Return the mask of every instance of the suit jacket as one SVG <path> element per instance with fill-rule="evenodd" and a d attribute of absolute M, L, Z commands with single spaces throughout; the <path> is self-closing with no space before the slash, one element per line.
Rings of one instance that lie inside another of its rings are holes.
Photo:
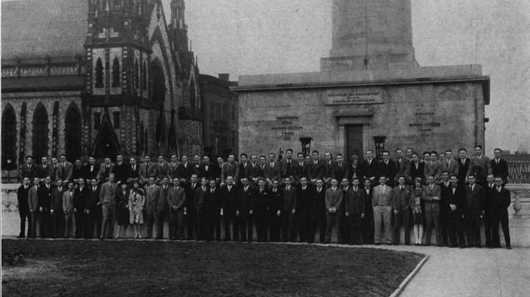
<path fill-rule="evenodd" d="M 128 173 L 128 177 L 127 182 L 130 183 L 135 181 L 139 181 L 140 177 L 140 173 L 139 175 L 140 170 L 140 166 L 139 164 L 135 164 L 135 166 L 134 171 L 132 165 L 130 165 L 127 167 Z"/>
<path fill-rule="evenodd" d="M 485 181 L 487 176 L 488 175 L 492 174 L 492 169 L 490 161 L 488 157 L 483 155 L 480 158 L 476 156 L 475 156 L 471 159 L 470 164 L 468 171 L 468 176 L 472 174 L 475 174 L 477 181 Z"/>
<path fill-rule="evenodd" d="M 188 212 L 190 212 L 194 213 L 196 209 L 195 202 L 195 192 L 197 188 L 201 187 L 200 183 L 198 182 L 193 185 L 191 182 L 180 185 L 185 188 L 187 198 L 185 202 L 185 206 Z"/>
<path fill-rule="evenodd" d="M 60 189 L 57 187 L 52 190 L 51 199 L 50 209 L 52 209 L 55 211 L 62 210 L 62 206 L 63 194 L 68 190 L 67 187 L 63 186 Z"/>
<path fill-rule="evenodd" d="M 29 184 L 27 189 L 25 189 L 24 185 L 21 185 L 18 189 L 17 196 L 19 211 L 21 212 L 25 212 L 29 211 L 28 198 L 29 191 L 31 187 Z"/>
<path fill-rule="evenodd" d="M 283 207 L 283 211 L 285 215 L 291 214 L 293 209 L 296 210 L 297 208 L 297 188 L 291 185 L 289 189 L 290 190 L 287 190 L 287 186 L 284 190 L 284 199 L 283 197 L 284 202 Z"/>
<path fill-rule="evenodd" d="M 59 171 L 60 173 L 60 168 L 59 164 L 50 164 L 50 179 L 51 177 L 52 181 L 56 181 L 60 176 Z"/>
<path fill-rule="evenodd" d="M 377 177 L 378 173 L 378 161 L 374 158 L 373 158 L 370 163 L 368 159 L 364 160 L 361 165 L 361 173 L 364 178 L 366 178 Z"/>
<path fill-rule="evenodd" d="M 320 160 L 317 160 L 316 165 L 314 160 L 310 160 L 312 161 L 309 161 L 310 166 L 309 169 L 309 178 L 312 179 L 319 179 L 323 178 L 325 172 L 325 168 L 324 161 Z"/>
<path fill-rule="evenodd" d="M 156 211 L 162 213 L 167 211 L 169 206 L 168 207 L 168 202 L 169 192 L 172 187 L 168 185 L 166 190 L 164 190 L 164 186 L 162 184 L 160 187 L 159 197 L 158 195 L 156 210 L 158 210 Z"/>
<path fill-rule="evenodd" d="M 210 190 L 213 190 L 209 188 L 206 193 L 205 198 L 205 211 L 209 214 L 207 215 L 213 216 L 211 215 L 217 216 L 220 214 L 220 210 L 222 207 L 223 202 L 222 191 L 220 187 L 216 187 L 213 192 Z"/>
<path fill-rule="evenodd" d="M 394 210 L 399 210 L 410 207 L 410 203 L 411 197 L 413 194 L 413 192 L 410 186 L 406 185 L 401 190 L 399 185 L 392 189 L 392 196 L 393 206 Z"/>
<path fill-rule="evenodd" d="M 425 181 L 424 170 L 425 163 L 418 161 L 417 166 L 416 165 L 414 162 L 410 162 L 410 180 L 413 181 L 418 177 L 419 177 L 423 180 L 421 181 Z"/>
<path fill-rule="evenodd" d="M 48 189 L 45 184 L 38 188 L 37 196 L 38 194 L 38 208 L 42 207 L 44 212 L 49 212 L 51 203 L 51 194 L 53 190 L 54 187 L 50 185 Z"/>
<path fill-rule="evenodd" d="M 106 181 L 108 181 L 108 176 L 109 178 L 110 173 L 114 172 L 114 165 L 112 162 L 107 169 L 107 165 L 104 163 L 100 165 L 100 169 L 97 175 L 97 179 L 101 182 Z M 114 180 L 117 181 L 117 179 Z"/>
<path fill-rule="evenodd" d="M 181 186 L 177 187 L 169 187 L 168 195 L 167 197 L 167 201 L 170 211 L 183 211 L 184 206 L 186 199 L 186 193 L 185 189 Z M 178 207 L 176 208 L 178 209 L 173 209 L 174 206 Z"/>
<path fill-rule="evenodd" d="M 79 167 L 76 165 L 73 166 L 72 176 L 72 180 L 77 180 L 81 178 L 84 178 L 84 168 L 81 164 Z"/>
<path fill-rule="evenodd" d="M 85 165 L 84 168 L 84 173 L 83 177 L 88 180 L 96 179 L 98 178 L 98 174 L 101 166 L 95 163 L 92 168 L 90 164 Z"/>
<path fill-rule="evenodd" d="M 247 161 L 246 163 L 239 163 L 239 174 L 238 178 L 241 179 L 245 177 L 249 178 L 248 174 L 252 169 L 248 167 L 252 167 L 252 165 L 251 163 Z"/>
<path fill-rule="evenodd" d="M 40 165 L 35 168 L 34 173 L 35 171 L 34 177 L 38 177 L 39 179 L 43 179 L 48 176 L 50 176 L 51 178 L 52 173 L 52 169 L 51 171 L 52 166 L 50 164 L 46 164 L 46 166 Z M 52 177 L 53 180 L 56 177 Z"/>
<path fill-rule="evenodd" d="M 440 164 L 438 161 L 434 161 L 434 162 L 429 161 L 424 163 L 424 180 L 427 180 L 428 175 L 429 176 L 433 176 L 434 178 L 434 180 L 438 180 L 440 178 L 441 174 L 441 169 Z"/>
<path fill-rule="evenodd" d="M 245 178 L 246 176 L 249 180 L 253 180 L 253 179 L 258 177 L 259 176 L 264 176 L 260 167 L 258 164 L 252 164 L 250 161 L 247 166 L 245 168 Z M 240 177 L 238 178 L 242 179 L 242 177 L 240 173 Z M 241 169 L 240 172 L 241 173 Z"/>
<path fill-rule="evenodd" d="M 231 189 L 229 190 L 227 185 L 221 188 L 222 192 L 223 210 L 223 215 L 228 216 L 234 216 L 236 212 L 237 206 L 238 194 L 238 190 L 235 185 L 232 185 Z"/>
<path fill-rule="evenodd" d="M 466 194 L 465 213 L 469 215 L 481 215 L 484 208 L 485 195 L 486 195 L 485 189 L 481 186 L 475 183 L 473 191 L 470 184 L 466 186 Z"/>
<path fill-rule="evenodd" d="M 65 181 L 67 180 L 70 181 L 72 180 L 73 168 L 73 164 L 70 162 L 66 161 L 63 165 L 63 163 L 59 163 L 58 170 L 58 174 L 57 178 L 62 180 Z"/>
<path fill-rule="evenodd" d="M 366 194 L 364 190 L 358 187 L 356 192 L 354 191 L 354 187 L 350 186 L 345 194 L 344 198 L 345 208 L 345 212 L 347 212 L 351 215 L 359 215 L 365 212 L 365 194 Z"/>
<path fill-rule="evenodd" d="M 299 215 L 306 215 L 306 213 L 310 211 L 311 203 L 313 199 L 313 192 L 312 185 L 307 185 L 305 189 L 305 191 L 301 185 L 297 187 L 296 202 L 296 210 Z"/>
<path fill-rule="evenodd" d="M 240 167 L 237 161 L 234 161 L 233 165 L 229 162 L 224 163 L 222 169 L 221 176 L 221 180 L 224 182 L 228 176 L 232 176 L 234 179 L 234 181 L 239 182 Z"/>
<path fill-rule="evenodd" d="M 151 187 L 150 185 L 146 185 L 144 189 L 144 191 L 146 195 L 145 208 L 148 213 L 155 212 L 157 211 L 158 201 L 159 197 L 161 194 L 161 187 L 155 184 Z"/>
<path fill-rule="evenodd" d="M 453 190 L 453 186 L 446 188 L 442 194 L 442 200 L 448 207 L 452 204 L 456 206 L 456 211 L 451 211 L 450 207 L 447 213 L 450 214 L 460 216 L 462 215 L 465 207 L 466 191 L 465 186 L 458 186 Z"/>
<path fill-rule="evenodd" d="M 325 198 L 326 188 L 324 187 L 323 186 L 319 194 L 318 189 L 317 187 L 313 187 L 313 198 L 312 202 L 310 206 L 311 212 L 311 217 L 315 219 L 324 215 L 325 215 L 326 209 L 326 205 Z"/>
<path fill-rule="evenodd" d="M 434 184 L 432 188 L 428 185 L 423 187 L 422 198 L 425 204 L 425 213 L 432 212 L 439 212 L 440 210 L 440 200 L 437 201 L 432 199 L 435 197 L 439 197 L 437 198 L 441 199 L 441 189 L 439 185 Z"/>
<path fill-rule="evenodd" d="M 325 197 L 326 210 L 328 213 L 330 208 L 336 208 L 337 212 L 340 211 L 342 205 L 343 199 L 343 190 L 337 187 L 335 190 L 333 188 L 329 188 L 326 190 Z"/>
<path fill-rule="evenodd" d="M 256 177 L 262 177 L 266 178 L 266 174 L 267 166 L 266 164 L 258 164 L 254 170 L 253 175 Z"/>
<path fill-rule="evenodd" d="M 505 187 L 501 187 L 500 193 L 497 188 L 496 188 L 492 190 L 491 200 L 490 205 L 491 212 L 496 215 L 501 214 L 507 214 L 507 208 L 510 206 L 511 202 L 511 196 L 509 190 L 508 191 Z"/>
<path fill-rule="evenodd" d="M 249 215 L 249 211 L 255 209 L 256 198 L 255 195 L 255 189 L 251 186 L 249 186 L 246 192 L 243 187 L 238 190 L 240 191 L 238 197 L 237 196 L 236 208 L 239 212 L 241 217 L 248 217 Z"/>
<path fill-rule="evenodd" d="M 142 180 L 148 179 L 150 177 L 154 177 L 156 178 L 157 173 L 156 169 L 156 165 L 154 162 L 150 161 L 148 163 L 144 162 L 140 164 L 139 174 L 139 178 Z"/>
<path fill-rule="evenodd" d="M 323 178 L 327 179 L 332 177 L 333 172 L 332 171 L 334 162 L 332 161 L 325 161 L 324 159 L 324 171 Z"/>
<path fill-rule="evenodd" d="M 74 191 L 67 191 L 63 193 L 62 202 L 62 209 L 65 215 L 69 215 L 73 213 L 74 207 L 74 195 L 75 197 Z"/>
<path fill-rule="evenodd" d="M 167 162 L 163 162 L 161 165 L 158 161 L 156 164 L 155 162 L 156 179 L 161 180 L 165 177 L 171 178 L 171 171 L 168 163 Z"/>
<path fill-rule="evenodd" d="M 280 181 L 281 175 L 280 165 L 279 162 L 275 162 L 272 164 L 269 162 L 267 162 L 265 169 L 265 178 L 270 179 L 271 181 L 275 179 Z"/>
<path fill-rule="evenodd" d="M 130 175 L 130 166 L 124 162 L 120 163 L 122 164 L 115 163 L 117 164 L 114 164 L 113 171 L 112 171 L 115 175 L 115 179 L 116 183 L 120 184 L 127 183 L 127 181 Z"/>
<path fill-rule="evenodd" d="M 372 204 L 374 207 L 381 204 L 381 205 L 386 206 L 391 206 L 393 205 L 392 194 L 392 188 L 386 185 L 382 188 L 381 189 L 381 185 L 377 185 L 379 186 L 374 187 L 372 191 Z"/>
<path fill-rule="evenodd" d="M 36 176 L 36 171 L 37 169 L 35 165 L 33 165 L 29 167 L 24 163 L 23 165 L 19 167 L 19 179 L 21 183 L 25 177 L 27 177 L 31 180 L 30 181 Z"/>
<path fill-rule="evenodd" d="M 349 176 L 349 165 L 348 163 L 344 161 L 340 166 L 338 162 L 333 163 L 333 164 L 331 168 L 331 177 L 338 180 L 340 182 L 344 178 L 348 178 Z"/>
<path fill-rule="evenodd" d="M 40 187 L 33 185 L 35 186 L 31 186 L 28 191 L 28 209 L 31 211 L 37 211 L 38 209 L 38 188 Z"/>
<path fill-rule="evenodd" d="M 116 198 L 118 207 L 121 208 L 125 208 L 128 206 L 129 202 L 129 198 L 131 190 L 128 187 L 124 192 L 122 188 L 120 186 L 116 193 Z"/>
<path fill-rule="evenodd" d="M 95 217 L 96 215 L 96 208 L 100 208 L 101 207 L 96 204 L 99 202 L 99 195 L 101 190 L 101 186 L 97 186 L 95 191 L 91 185 L 89 188 L 88 186 L 88 192 L 85 200 L 84 207 L 84 211 L 89 211 L 91 217 Z"/>
<path fill-rule="evenodd" d="M 493 176 L 497 176 L 501 177 L 505 184 L 506 182 L 507 184 L 507 180 L 509 173 L 508 164 L 506 160 L 505 160 L 501 158 L 500 157 L 498 165 L 495 158 L 491 160 L 491 166 Z"/>
<path fill-rule="evenodd" d="M 114 206 L 116 205 L 116 194 L 118 190 L 118 185 L 115 183 L 105 182 L 101 187 L 99 198 L 99 202 L 103 205 Z"/>
<path fill-rule="evenodd" d="M 464 184 L 468 174 L 471 162 L 472 161 L 468 158 L 465 159 L 465 162 L 462 162 L 462 159 L 458 158 L 460 159 L 455 160 L 458 162 L 459 166 L 458 180 L 460 185 L 462 185 Z"/>
<path fill-rule="evenodd" d="M 204 163 L 202 163 L 200 169 L 201 167 L 201 177 L 206 177 L 208 180 L 217 178 L 219 174 L 218 175 L 219 168 L 217 164 L 213 163 L 208 163 L 208 165 L 207 165 Z"/>
<path fill-rule="evenodd" d="M 81 212 L 84 208 L 86 198 L 87 200 L 88 192 L 88 187 L 85 185 L 82 190 L 80 189 L 82 188 L 78 187 L 74 190 L 74 208 L 76 208 L 78 212 Z"/>
<path fill-rule="evenodd" d="M 280 166 L 280 174 L 282 178 L 289 177 L 294 178 L 297 176 L 300 169 L 297 161 L 293 159 L 291 159 L 289 163 L 287 159 L 283 159 L 279 162 Z"/>
<path fill-rule="evenodd" d="M 393 181 L 396 175 L 397 170 L 395 162 L 393 160 L 389 160 L 387 165 L 386 163 L 385 165 L 385 161 L 383 161 L 379 162 L 378 167 L 378 173 L 377 178 L 384 176 L 389 179 L 389 183 L 393 183 Z"/>
<path fill-rule="evenodd" d="M 280 211 L 280 215 L 283 214 L 284 197 L 284 193 L 282 189 L 278 188 L 277 187 L 276 192 L 273 191 L 275 190 L 271 188 L 270 190 L 271 200 L 270 211 L 271 215 L 276 216 L 278 211 Z"/>
<path fill-rule="evenodd" d="M 406 181 L 407 179 L 408 181 L 410 177 L 411 165 L 411 161 L 407 158 L 402 158 L 400 163 L 398 158 L 395 160 L 396 172 L 396 176 L 395 174 L 396 182 L 398 177 L 398 176 L 402 175 L 405 176 Z"/>
<path fill-rule="evenodd" d="M 448 160 L 441 162 L 441 172 L 447 171 L 449 174 L 450 175 L 454 175 L 458 176 L 459 172 L 459 163 L 457 160 L 451 159 L 452 160 Z"/>
<path fill-rule="evenodd" d="M 255 211 L 257 215 L 264 215 L 270 211 L 270 209 L 272 202 L 272 195 L 270 195 L 270 191 L 266 186 L 262 191 L 258 186 L 255 192 Z"/>
<path fill-rule="evenodd" d="M 348 169 L 349 174 L 347 177 L 350 182 L 353 178 L 357 177 L 361 180 L 361 184 L 363 178 L 361 174 L 362 174 L 361 164 L 360 163 L 354 164 L 355 163 L 350 163 L 349 166 L 349 171 Z"/>
<path fill-rule="evenodd" d="M 194 204 L 198 212 L 201 212 L 205 210 L 205 200 L 206 194 L 208 190 L 208 187 L 204 187 L 204 190 L 201 185 L 200 187 L 197 188 L 194 193 Z"/>

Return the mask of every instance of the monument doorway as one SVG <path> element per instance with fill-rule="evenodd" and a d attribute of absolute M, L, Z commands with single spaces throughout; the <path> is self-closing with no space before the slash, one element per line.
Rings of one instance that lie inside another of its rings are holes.
<path fill-rule="evenodd" d="M 363 131 L 363 125 L 345 125 L 346 139 L 346 148 L 345 150 L 346 154 L 345 159 L 350 160 L 351 156 L 355 154 L 359 156 L 359 160 L 363 160 L 363 140 L 364 136 Z"/>

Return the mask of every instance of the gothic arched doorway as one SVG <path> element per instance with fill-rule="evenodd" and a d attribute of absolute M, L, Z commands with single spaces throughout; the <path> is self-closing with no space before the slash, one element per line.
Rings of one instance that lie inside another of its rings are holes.
<path fill-rule="evenodd" d="M 109 115 L 105 114 L 102 121 L 99 131 L 95 139 L 93 153 L 97 159 L 107 157 L 115 158 L 118 153 L 120 148 L 117 137 L 110 122 Z"/>
<path fill-rule="evenodd" d="M 82 125 L 81 120 L 81 115 L 79 110 L 76 104 L 72 102 L 66 112 L 65 121 L 65 152 L 67 159 L 73 162 L 76 159 L 80 157 L 82 148 L 81 145 L 81 129 Z"/>
<path fill-rule="evenodd" d="M 17 168 L 16 151 L 16 143 L 17 139 L 16 128 L 16 115 L 14 110 L 10 103 L 4 109 L 2 116 L 2 147 L 1 145 L 2 153 L 2 170 L 13 170 Z"/>
<path fill-rule="evenodd" d="M 33 125 L 32 134 L 32 153 L 34 160 L 40 161 L 43 156 L 48 156 L 49 150 L 49 126 L 48 128 L 49 121 L 48 114 L 43 104 L 39 103 L 36 108 L 33 116 L 33 120 L 32 125 Z"/>

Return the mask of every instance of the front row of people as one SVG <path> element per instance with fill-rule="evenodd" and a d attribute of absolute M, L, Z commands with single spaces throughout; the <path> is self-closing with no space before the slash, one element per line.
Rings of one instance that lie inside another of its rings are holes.
<path fill-rule="evenodd" d="M 460 185 L 455 174 L 437 185 L 433 176 L 428 176 L 425 186 L 418 177 L 412 186 L 407 185 L 405 176 L 397 177 L 398 185 L 392 188 L 387 185 L 387 178 L 381 175 L 378 186 L 368 179 L 363 184 L 356 176 L 351 182 L 346 178 L 341 181 L 332 178 L 329 186 L 320 178 L 312 185 L 303 176 L 295 186 L 288 176 L 281 186 L 277 179 L 269 183 L 260 177 L 256 184 L 246 178 L 241 179 L 241 186 L 236 186 L 233 177 L 229 176 L 221 186 L 214 180 L 200 179 L 194 173 L 189 182 L 164 177 L 159 185 L 151 176 L 144 188 L 136 181 L 131 188 L 125 183 L 119 185 L 114 182 L 114 174 L 110 174 L 109 180 L 100 186 L 95 178 L 87 186 L 83 178 L 76 184 L 69 182 L 65 185 L 59 179 L 54 187 L 48 176 L 42 185 L 37 177 L 30 186 L 30 179 L 25 177 L 18 193 L 21 222 L 20 238 L 25 236 L 25 221 L 29 222 L 28 237 L 36 237 L 37 223 L 40 237 L 76 237 L 108 239 L 126 235 L 128 226 L 133 224 L 135 238 L 142 238 L 142 224 L 146 223 L 146 238 L 164 238 L 164 221 L 168 222 L 170 239 L 220 240 L 223 233 L 225 240 L 252 241 L 255 226 L 258 241 L 297 241 L 313 243 L 318 232 L 320 243 L 330 243 L 335 228 L 338 243 L 363 244 L 400 244 L 401 227 L 405 228 L 405 244 L 410 244 L 410 229 L 414 234 L 414 243 L 421 246 L 425 230 L 425 245 L 430 245 L 433 228 L 438 246 L 464 247 L 469 246 L 481 247 L 481 219 L 484 218 L 486 243 L 487 247 L 500 247 L 498 224 L 502 224 L 506 247 L 510 248 L 507 207 L 511 204 L 510 192 L 503 187 L 502 177 L 488 176 L 488 189 L 476 184 L 473 174 L 468 177 L 468 185 Z M 117 220 L 118 227 L 116 234 L 113 229 Z"/>

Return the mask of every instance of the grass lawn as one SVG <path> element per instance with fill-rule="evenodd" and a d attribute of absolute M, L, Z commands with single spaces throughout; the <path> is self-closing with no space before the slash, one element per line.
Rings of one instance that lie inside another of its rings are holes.
<path fill-rule="evenodd" d="M 306 245 L 247 244 L 216 242 L 207 243 L 199 242 L 115 241 L 72 241 L 10 240 L 4 239 L 1 244 L 4 262 L 2 268 L 3 280 L 2 289 L 4 296 L 389 296 L 413 269 L 422 258 L 419 254 L 376 249 L 323 247 Z M 5 255 L 24 254 L 25 263 L 9 266 L 5 261 Z"/>

